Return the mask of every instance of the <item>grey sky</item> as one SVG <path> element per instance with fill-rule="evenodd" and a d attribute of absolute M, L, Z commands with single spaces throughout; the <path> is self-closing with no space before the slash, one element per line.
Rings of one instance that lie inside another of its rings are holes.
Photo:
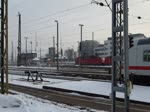
<path fill-rule="evenodd" d="M 25 46 L 25 41 L 24 37 L 29 37 L 28 42 L 28 46 L 30 50 L 30 41 L 33 41 L 33 48 L 34 50 L 35 33 L 37 33 L 38 45 L 39 48 L 41 42 L 41 47 L 44 53 L 48 52 L 48 47 L 52 46 L 52 37 L 57 35 L 56 34 L 56 24 L 53 20 L 57 20 L 59 21 L 60 31 L 60 43 L 63 43 L 59 46 L 65 49 L 70 47 L 76 48 L 78 44 L 78 41 L 80 41 L 80 29 L 79 24 L 84 24 L 83 31 L 83 40 L 87 40 L 91 39 L 92 32 L 95 32 L 95 40 L 97 40 L 102 43 L 107 37 L 111 36 L 111 14 L 110 10 L 106 7 L 101 7 L 94 4 L 90 4 L 91 0 L 9 0 L 9 42 L 13 41 L 15 44 L 14 46 L 16 49 L 18 37 L 17 36 L 18 31 L 17 27 L 18 21 L 18 16 L 17 18 L 18 10 L 22 15 L 22 51 L 24 51 Z M 150 17 L 149 12 L 150 8 L 150 1 L 148 0 L 130 0 L 129 3 L 129 26 L 130 24 L 129 31 L 131 33 L 143 33 L 147 36 L 149 36 L 150 35 L 149 31 L 150 25 Z M 143 18 L 139 20 L 135 17 L 139 15 Z M 72 10 L 71 11 L 72 7 L 77 9 Z M 76 8 L 77 7 L 78 7 L 81 6 L 80 8 Z M 60 12 L 61 12 L 64 11 L 63 13 L 59 13 Z M 101 1 L 105 1 L 103 0 L 98 0 Z M 142 1 L 147 1 L 145 2 Z M 52 16 L 49 15 L 54 15 Z"/>

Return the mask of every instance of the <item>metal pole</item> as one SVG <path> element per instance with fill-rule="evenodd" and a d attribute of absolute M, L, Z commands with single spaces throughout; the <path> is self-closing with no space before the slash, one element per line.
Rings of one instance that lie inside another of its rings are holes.
<path fill-rule="evenodd" d="M 81 30 L 80 35 L 81 35 L 80 38 L 81 39 L 80 42 L 80 48 L 79 51 L 80 49 L 79 62 L 79 68 L 81 66 L 81 62 L 80 58 L 82 57 L 82 29 L 84 25 L 83 24 L 79 24 Z"/>
<path fill-rule="evenodd" d="M 41 46 L 40 48 L 40 64 L 41 62 Z"/>
<path fill-rule="evenodd" d="M 125 89 L 125 106 L 126 110 L 124 111 L 129 112 L 129 101 L 130 103 L 129 98 L 128 90 L 129 76 L 129 71 L 128 70 L 129 62 L 128 47 L 129 38 L 128 37 L 128 0 L 124 0 L 123 3 L 124 1 L 124 24 L 125 22 L 124 27 L 124 60 L 125 58 L 124 65 L 124 73 L 125 83 L 124 81 Z"/>
<path fill-rule="evenodd" d="M 24 37 L 26 41 L 25 40 L 26 44 L 26 56 L 25 54 L 26 60 L 26 67 L 27 65 L 27 41 L 28 37 Z"/>
<path fill-rule="evenodd" d="M 55 63 L 55 37 L 53 35 L 53 63 Z"/>
<path fill-rule="evenodd" d="M 17 66 L 20 66 L 21 64 L 21 15 L 18 11 L 19 22 L 18 27 L 18 48 L 17 46 L 18 50 L 17 62 Z"/>
<path fill-rule="evenodd" d="M 5 10 L 6 16 L 5 14 L 6 24 L 5 22 L 6 28 L 6 36 L 5 34 L 6 38 L 6 40 L 5 38 L 6 42 L 6 68 L 5 72 L 6 76 L 6 94 L 8 94 L 9 85 L 8 84 L 8 0 L 5 0 Z"/>
<path fill-rule="evenodd" d="M 112 98 L 112 112 L 116 112 L 116 92 L 123 92 L 124 94 L 124 96 L 125 112 L 129 112 L 129 99 L 128 88 L 127 83 L 129 83 L 128 63 L 129 59 L 128 61 L 128 0 L 119 0 L 117 3 L 116 0 L 113 0 L 112 3 L 112 41 L 113 45 L 112 62 Z M 121 87 L 119 86 L 118 81 L 119 81 L 124 85 Z M 122 67 L 123 69 L 123 70 L 121 69 Z M 123 77 L 122 75 L 123 73 Z"/>
<path fill-rule="evenodd" d="M 1 50 L 1 56 L 0 61 L 1 69 L 0 67 L 1 73 L 1 93 L 4 94 L 6 92 L 8 95 L 8 0 L 1 0 L 1 5 L 0 9 L 1 13 L 0 15 L 1 21 L 1 29 L 0 33 L 1 37 L 1 41 L 0 43 L 1 45 L 0 44 Z M 6 74 L 6 82 L 4 85 L 4 74 Z"/>
<path fill-rule="evenodd" d="M 4 0 L 1 0 L 1 93 L 4 94 Z"/>
<path fill-rule="evenodd" d="M 14 60 L 14 56 L 13 51 L 14 53 L 13 45 L 13 41 L 12 43 L 12 52 L 11 61 L 13 64 Z"/>
<path fill-rule="evenodd" d="M 31 54 L 32 52 L 32 41 L 30 42 L 31 46 Z"/>
<path fill-rule="evenodd" d="M 94 57 L 94 32 L 92 32 L 92 54 Z"/>
<path fill-rule="evenodd" d="M 37 48 L 38 44 L 37 39 L 37 31 L 35 34 L 35 53 L 37 53 Z"/>
<path fill-rule="evenodd" d="M 59 71 L 59 61 L 58 63 L 59 59 L 59 24 L 57 20 L 54 21 L 57 23 L 57 71 Z"/>

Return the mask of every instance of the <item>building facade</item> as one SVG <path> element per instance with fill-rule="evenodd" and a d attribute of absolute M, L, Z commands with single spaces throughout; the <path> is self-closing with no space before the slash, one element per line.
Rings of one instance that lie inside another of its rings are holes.
<path fill-rule="evenodd" d="M 22 53 L 21 56 L 21 65 L 26 65 L 27 66 L 32 65 L 32 63 L 33 59 L 37 57 L 37 53 Z"/>
<path fill-rule="evenodd" d="M 110 37 L 108 37 L 107 40 L 104 41 L 104 44 L 101 44 L 95 48 L 94 49 L 94 54 L 98 56 L 99 57 L 104 58 L 113 56 L 112 55 L 112 38 Z M 145 35 L 141 33 L 136 33 L 138 34 L 129 34 L 129 36 L 133 37 L 133 41 L 134 41 L 145 38 L 147 37 Z"/>
<path fill-rule="evenodd" d="M 93 40 L 86 40 L 81 42 L 83 43 L 79 45 L 79 49 L 81 53 L 81 57 L 87 57 L 94 56 L 94 48 L 98 47 L 99 43 L 97 41 Z"/>
<path fill-rule="evenodd" d="M 94 55 L 98 57 L 103 58 L 105 55 L 105 49 L 104 44 L 100 44 L 95 48 L 94 49 Z"/>

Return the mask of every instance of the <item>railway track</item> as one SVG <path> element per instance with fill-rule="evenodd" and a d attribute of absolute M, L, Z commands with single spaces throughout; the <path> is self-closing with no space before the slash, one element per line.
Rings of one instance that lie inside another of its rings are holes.
<path fill-rule="evenodd" d="M 65 67 L 61 66 L 63 67 L 59 67 L 59 71 L 70 72 L 70 71 L 73 72 L 81 72 L 90 73 L 88 72 L 93 73 L 109 74 L 108 73 L 109 71 L 108 70 L 112 68 L 108 67 L 104 67 L 106 66 L 99 67 L 93 68 L 95 67 L 80 67 L 72 66 L 68 67 L 70 66 Z M 44 67 L 46 68 L 38 67 L 17 67 L 9 66 L 9 70 L 15 70 L 19 71 L 32 70 L 36 71 L 37 70 L 41 72 L 57 72 L 56 68 L 52 67 Z"/>
<path fill-rule="evenodd" d="M 82 73 L 82 74 L 74 72 L 70 72 L 56 73 L 50 73 L 42 72 L 42 77 L 45 78 L 61 79 L 68 80 L 72 80 L 77 81 L 84 80 L 99 81 L 108 81 L 112 78 L 111 77 L 108 73 L 108 75 L 104 74 L 106 75 L 100 75 L 96 74 L 94 75 L 91 73 L 85 74 L 87 73 Z M 19 75 L 26 76 L 28 75 L 23 72 L 25 71 L 17 71 L 9 70 L 9 74 Z"/>
<path fill-rule="evenodd" d="M 76 93 L 73 93 L 62 90 L 55 90 L 53 87 L 53 90 L 48 89 L 40 89 L 28 87 L 17 85 L 10 84 L 9 86 L 11 90 L 12 90 L 28 94 L 34 96 L 44 99 L 57 102 L 66 104 L 76 106 L 80 106 L 84 108 L 86 108 L 86 107 L 95 109 L 100 110 L 110 111 L 111 107 L 111 103 L 109 99 L 105 99 L 104 97 L 94 96 L 96 97 L 92 96 L 90 98 L 90 95 L 80 95 Z M 150 108 L 149 105 L 143 104 L 136 104 L 136 102 L 132 103 L 131 102 L 130 108 L 130 112 L 149 112 Z M 122 112 L 124 111 L 124 107 L 122 102 L 117 102 L 117 111 L 115 112 Z"/>
<path fill-rule="evenodd" d="M 95 79 L 98 80 L 96 79 L 107 80 L 111 80 L 111 75 L 107 73 L 109 72 L 105 71 L 101 71 L 99 70 L 98 72 L 94 71 L 96 72 L 89 71 L 91 72 L 87 71 L 85 73 L 85 71 L 80 69 L 79 71 L 75 69 L 76 70 L 69 69 L 71 68 L 67 69 L 62 69 L 64 70 L 60 69 L 59 71 L 53 70 L 51 70 L 47 68 L 42 68 L 44 69 L 40 68 L 24 68 L 20 67 L 22 68 L 18 67 L 20 68 L 14 67 L 10 67 L 9 69 L 9 73 L 12 74 L 16 74 L 14 73 L 19 74 L 24 74 L 24 71 L 37 71 L 42 73 L 44 77 L 45 76 L 56 76 L 60 77 L 60 76 L 75 77 L 79 77 L 91 79 Z"/>

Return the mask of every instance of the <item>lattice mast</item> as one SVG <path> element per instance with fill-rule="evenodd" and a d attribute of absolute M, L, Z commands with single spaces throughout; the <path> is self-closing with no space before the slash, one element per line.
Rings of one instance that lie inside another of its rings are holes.
<path fill-rule="evenodd" d="M 0 36 L 1 34 L 0 41 L 1 46 L 0 44 L 1 53 L 0 51 L 1 56 L 0 60 L 1 68 L 0 67 L 1 71 L 1 93 L 4 94 L 5 92 L 8 93 L 8 0 L 1 0 L 1 5 L 0 9 L 1 13 L 0 15 L 1 23 L 1 29 Z M 6 75 L 6 82 L 4 81 L 5 77 L 4 75 Z"/>
<path fill-rule="evenodd" d="M 124 93 L 125 103 L 125 112 L 129 112 L 129 101 L 128 86 L 127 84 L 129 83 L 128 68 L 128 0 L 112 0 L 112 33 L 113 49 L 112 64 L 113 68 L 112 84 L 112 112 L 116 112 L 116 92 L 122 92 Z M 118 83 L 121 82 L 121 84 Z"/>

